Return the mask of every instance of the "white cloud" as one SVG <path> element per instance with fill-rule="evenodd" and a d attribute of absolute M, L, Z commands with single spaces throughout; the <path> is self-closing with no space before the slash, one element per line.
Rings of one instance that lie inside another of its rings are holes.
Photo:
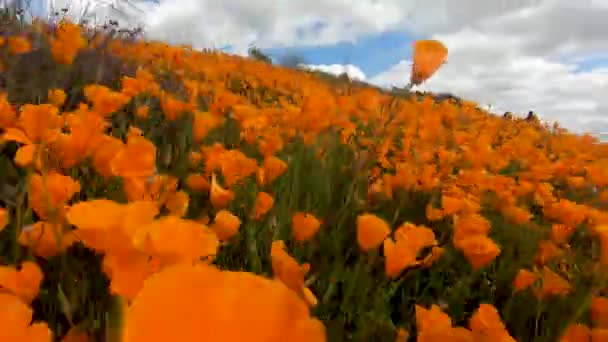
<path fill-rule="evenodd" d="M 311 70 L 315 70 L 320 71 L 334 75 L 339 76 L 343 74 L 347 74 L 350 79 L 354 80 L 365 81 L 366 77 L 365 73 L 361 69 L 354 65 L 350 64 L 345 65 L 339 64 L 333 64 L 329 65 L 305 65 L 305 67 Z"/>

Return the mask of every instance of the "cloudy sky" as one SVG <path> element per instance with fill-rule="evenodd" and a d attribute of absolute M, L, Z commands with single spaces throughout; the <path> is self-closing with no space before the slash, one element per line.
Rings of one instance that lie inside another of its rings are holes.
<path fill-rule="evenodd" d="M 560 122 L 563 126 L 578 132 L 608 130 L 608 0 L 291 0 L 158 0 L 137 2 L 141 12 L 131 11 L 143 23 L 150 38 L 202 47 L 221 48 L 231 53 L 244 54 L 251 45 L 259 46 L 275 60 L 286 54 L 299 54 L 311 65 L 325 71 L 341 73 L 346 72 L 355 77 L 380 86 L 403 86 L 408 82 L 411 65 L 412 43 L 414 39 L 439 39 L 449 48 L 449 62 L 421 88 L 438 92 L 447 92 L 491 106 L 498 112 L 509 110 L 518 113 L 534 110 L 543 120 Z M 121 0 L 54 0 L 58 8 L 69 2 L 73 14 L 83 10 L 83 3 L 97 3 L 96 13 L 104 14 L 103 4 L 121 5 Z M 43 0 L 31 0 L 36 11 L 44 12 Z"/>

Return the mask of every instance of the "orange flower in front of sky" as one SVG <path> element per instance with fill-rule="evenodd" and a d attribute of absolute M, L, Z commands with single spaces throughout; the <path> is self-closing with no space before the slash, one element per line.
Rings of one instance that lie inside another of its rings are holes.
<path fill-rule="evenodd" d="M 181 264 L 169 267 L 149 278 L 126 312 L 124 334 L 124 342 L 173 341 L 234 341 L 269 342 L 273 341 L 314 342 L 326 342 L 325 329 L 321 322 L 311 317 L 307 304 L 280 281 L 267 279 L 250 273 L 221 271 L 214 267 L 204 264 L 191 265 Z M 150 329 L 150 322 L 154 322 L 154 329 Z"/>

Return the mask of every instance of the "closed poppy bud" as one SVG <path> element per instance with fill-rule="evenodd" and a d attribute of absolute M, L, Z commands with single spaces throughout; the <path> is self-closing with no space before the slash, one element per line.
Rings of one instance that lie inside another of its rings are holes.
<path fill-rule="evenodd" d="M 364 214 L 357 217 L 357 238 L 360 248 L 364 251 L 368 251 L 379 247 L 390 233 L 389 225 L 382 219 L 372 214 Z"/>
<path fill-rule="evenodd" d="M 221 241 L 226 241 L 230 239 L 238 232 L 241 222 L 239 218 L 226 210 L 220 210 L 216 215 L 213 223 L 211 228 L 216 234 Z"/>
<path fill-rule="evenodd" d="M 320 226 L 320 222 L 316 217 L 309 213 L 297 212 L 292 218 L 292 229 L 294 237 L 297 241 L 304 241 L 308 240 L 315 235 L 318 230 Z"/>
<path fill-rule="evenodd" d="M 215 174 L 212 174 L 212 181 L 210 187 L 210 200 L 213 207 L 217 209 L 221 209 L 226 207 L 229 202 L 233 200 L 234 196 L 233 192 L 227 189 L 222 188 L 217 182 Z"/>
<path fill-rule="evenodd" d="M 273 207 L 274 203 L 274 198 L 269 194 L 265 192 L 258 192 L 255 203 L 254 215 L 256 220 L 260 220 L 263 216 L 267 214 L 269 210 Z"/>

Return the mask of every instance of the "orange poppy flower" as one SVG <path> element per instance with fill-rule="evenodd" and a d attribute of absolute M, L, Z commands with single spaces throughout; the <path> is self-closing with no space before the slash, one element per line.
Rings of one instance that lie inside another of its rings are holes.
<path fill-rule="evenodd" d="M 513 287 L 514 287 L 516 292 L 524 290 L 529 287 L 539 279 L 538 275 L 528 270 L 524 269 L 520 269 L 513 283 Z"/>
<path fill-rule="evenodd" d="M 226 207 L 234 198 L 234 193 L 231 191 L 220 186 L 217 182 L 215 174 L 212 174 L 212 179 L 210 187 L 210 195 L 209 195 L 212 206 L 217 209 L 221 209 Z"/>
<path fill-rule="evenodd" d="M 212 266 L 201 264 L 195 266 L 182 264 L 166 268 L 149 279 L 126 312 L 123 338 L 124 342 L 132 342 L 158 340 L 192 341 L 197 340 L 222 341 L 271 341 L 326 342 L 325 329 L 321 322 L 310 317 L 309 310 L 305 302 L 278 280 L 270 280 L 250 273 L 221 271 Z M 150 329 L 150 322 L 155 322 L 154 329 Z M 238 329 L 233 325 L 238 321 Z M 200 311 L 201 306 L 207 309 Z"/>
<path fill-rule="evenodd" d="M 65 213 L 65 207 L 67 202 L 77 193 L 81 190 L 79 182 L 67 176 L 52 171 L 45 175 L 34 174 L 29 177 L 29 204 L 40 218 L 44 220 L 50 219 L 52 221 L 61 218 Z"/>
<path fill-rule="evenodd" d="M 493 240 L 483 235 L 474 235 L 472 236 L 463 238 L 459 243 L 458 248 L 462 250 L 466 258 L 474 269 L 476 270 L 489 264 L 501 253 L 500 249 Z"/>
<path fill-rule="evenodd" d="M 52 334 L 46 323 L 35 323 L 31 324 L 33 313 L 32 309 L 30 308 L 17 297 L 7 293 L 0 293 L 0 326 L 4 327 L 0 331 L 0 341 L 21 341 L 44 342 L 52 342 Z"/>
<path fill-rule="evenodd" d="M 363 251 L 367 251 L 378 248 L 388 236 L 390 233 L 390 227 L 384 220 L 372 214 L 362 214 L 357 217 L 357 238 L 359 246 Z"/>
<path fill-rule="evenodd" d="M 254 212 L 254 216 L 256 220 L 262 219 L 270 210 L 274 204 L 274 198 L 269 194 L 265 192 L 258 192 L 255 203 Z"/>
<path fill-rule="evenodd" d="M 448 50 L 441 42 L 434 40 L 419 40 L 414 43 L 414 55 L 411 75 L 410 84 L 417 85 L 423 82 L 429 78 L 446 62 L 447 58 Z"/>
<path fill-rule="evenodd" d="M 39 267 L 35 262 L 27 261 L 22 263 L 19 270 L 12 266 L 0 266 L 0 287 L 11 292 L 21 299 L 24 303 L 29 304 L 38 296 L 40 285 L 43 279 L 43 274 Z"/>
<path fill-rule="evenodd" d="M 471 318 L 469 324 L 475 341 L 486 341 L 517 342 L 509 334 L 503 322 L 502 321 L 498 312 L 494 306 L 490 304 L 481 304 L 478 309 Z"/>
<path fill-rule="evenodd" d="M 220 241 L 226 241 L 230 240 L 233 236 L 237 234 L 242 221 L 236 216 L 226 210 L 220 210 L 216 215 L 213 223 L 210 227 L 215 233 Z"/>
<path fill-rule="evenodd" d="M 78 240 L 76 236 L 70 231 L 63 231 L 61 225 L 43 221 L 39 221 L 32 225 L 24 228 L 23 228 L 17 240 L 20 245 L 30 247 L 34 254 L 43 258 L 49 258 L 58 254 Z"/>
<path fill-rule="evenodd" d="M 309 213 L 298 212 L 293 215 L 292 220 L 292 232 L 295 240 L 300 242 L 309 240 L 316 234 L 320 227 L 321 223 L 315 216 Z"/>

